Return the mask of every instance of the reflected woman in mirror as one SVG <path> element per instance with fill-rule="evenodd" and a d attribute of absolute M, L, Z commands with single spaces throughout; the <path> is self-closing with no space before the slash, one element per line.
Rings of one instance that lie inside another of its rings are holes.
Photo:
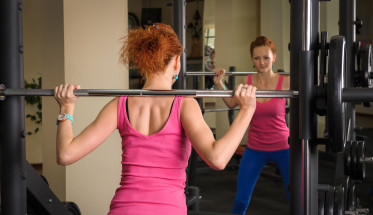
<path fill-rule="evenodd" d="M 232 212 L 235 214 L 244 214 L 249 204 L 254 187 L 264 166 L 269 162 L 273 163 L 279 168 L 288 200 L 289 198 L 288 184 L 289 182 L 289 147 L 288 143 L 289 131 L 285 118 L 286 98 L 257 98 L 256 103 L 256 111 L 250 123 L 246 148 L 240 163 L 237 181 L 237 191 Z M 273 70 L 276 59 L 276 48 L 274 42 L 264 36 L 259 36 L 252 42 L 250 47 L 251 59 L 257 72 L 256 74 L 247 76 L 242 79 L 241 83 L 255 86 L 259 90 L 289 90 L 290 86 L 290 81 L 289 76 L 285 76 L 274 72 Z M 223 79 L 225 75 L 225 70 L 215 70 L 214 84 L 216 89 L 225 90 L 226 88 L 223 83 Z M 228 107 L 232 109 L 238 105 L 232 98 L 222 98 Z"/>

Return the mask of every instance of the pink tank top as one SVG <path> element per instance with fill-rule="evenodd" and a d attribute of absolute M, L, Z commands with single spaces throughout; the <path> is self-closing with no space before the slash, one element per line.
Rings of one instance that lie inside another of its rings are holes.
<path fill-rule="evenodd" d="M 250 125 L 248 133 L 248 137 L 247 146 L 251 149 L 263 151 L 272 151 L 288 149 L 289 148 L 288 141 L 289 134 L 289 130 L 286 124 L 285 116 L 286 100 L 285 98 L 272 98 L 267 102 L 256 102 L 256 109 L 252 119 Z M 276 87 L 276 90 L 282 90 L 283 75 L 280 75 L 279 80 Z M 252 75 L 248 75 L 248 84 L 250 85 L 252 82 Z"/>
<path fill-rule="evenodd" d="M 180 119 L 180 107 L 183 96 L 175 97 L 169 117 L 166 123 L 162 129 L 156 133 L 148 136 L 139 132 L 132 127 L 127 116 L 126 106 L 127 96 L 122 96 L 119 98 L 118 111 L 118 129 L 122 139 L 122 173 L 120 185 L 115 194 L 111 203 L 109 215 L 133 215 L 152 214 L 173 215 L 177 214 L 183 215 L 187 215 L 186 200 L 184 190 L 186 178 L 186 169 L 191 151 L 191 145 L 189 140 L 185 134 Z"/>

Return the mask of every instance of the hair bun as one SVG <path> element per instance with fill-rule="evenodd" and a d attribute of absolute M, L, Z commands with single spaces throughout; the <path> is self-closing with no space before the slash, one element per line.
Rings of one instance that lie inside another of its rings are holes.
<path fill-rule="evenodd" d="M 180 43 L 176 34 L 170 26 L 160 23 L 155 23 L 154 25 L 143 28 L 137 28 L 129 31 L 128 35 L 124 39 L 123 47 L 122 47 L 120 59 L 125 65 L 131 63 L 131 67 L 138 67 L 142 76 L 148 78 L 157 73 L 163 71 L 173 56 L 181 55 L 182 51 L 182 46 Z"/>

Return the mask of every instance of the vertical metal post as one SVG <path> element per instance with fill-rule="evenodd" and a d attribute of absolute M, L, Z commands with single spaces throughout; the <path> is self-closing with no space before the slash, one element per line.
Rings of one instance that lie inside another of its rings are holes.
<path fill-rule="evenodd" d="M 24 215 L 27 213 L 26 182 L 26 172 L 24 171 L 25 155 L 25 148 L 24 139 L 25 135 L 24 108 L 24 97 L 7 97 L 5 100 L 0 102 L 0 135 L 1 157 L 1 213 L 9 215 Z M 1 34 L 0 49 L 2 53 L 0 60 L 0 82 L 9 88 L 23 88 L 24 84 L 23 71 L 23 61 L 22 30 L 22 0 L 4 0 L 0 2 L 0 12 L 1 16 L 0 21 Z"/>
<path fill-rule="evenodd" d="M 290 193 L 290 215 L 297 215 L 302 214 L 302 167 L 302 146 L 299 140 L 299 122 L 298 118 L 299 114 L 299 99 L 290 99 L 290 106 L 291 112 L 290 117 L 290 187 L 289 185 Z M 291 0 L 290 28 L 290 89 L 298 91 L 299 89 L 299 55 L 302 49 L 302 22 L 302 0 Z"/>
<path fill-rule="evenodd" d="M 186 13 L 185 11 L 186 1 L 184 0 L 173 0 L 173 19 L 172 17 L 173 23 L 173 28 L 176 33 L 178 36 L 181 43 L 183 47 L 183 52 L 181 56 L 181 66 L 179 78 L 175 83 L 174 86 L 175 89 L 186 89 L 186 74 L 185 76 L 186 70 L 186 41 L 185 37 L 186 29 L 186 24 L 185 17 Z"/>
<path fill-rule="evenodd" d="M 290 127 L 295 129 L 290 129 L 290 211 L 292 215 L 306 214 L 317 214 L 318 202 L 317 188 L 318 184 L 317 153 L 317 146 L 310 141 L 316 136 L 315 127 L 317 123 L 316 116 L 313 112 L 313 110 L 309 108 L 314 99 L 313 87 L 314 81 L 314 73 L 317 68 L 317 61 L 319 18 L 319 2 L 316 0 L 292 0 L 291 3 L 290 62 L 290 73 L 291 71 L 290 84 L 291 90 L 299 90 L 299 99 L 291 99 L 290 106 L 291 111 L 290 118 Z"/>
<path fill-rule="evenodd" d="M 228 81 L 228 89 L 233 90 L 235 89 L 235 76 L 231 75 L 233 76 L 229 76 Z M 229 110 L 228 112 L 228 116 L 229 124 L 231 125 L 233 123 L 234 119 L 234 110 Z M 236 67 L 234 66 L 230 66 L 229 68 L 229 72 L 234 72 L 236 71 Z"/>
<path fill-rule="evenodd" d="M 339 34 L 345 36 L 346 42 L 347 69 L 346 74 L 347 74 L 346 81 L 346 87 L 354 87 L 355 60 L 354 51 L 354 44 L 356 40 L 356 27 L 355 23 L 356 19 L 356 0 L 339 0 Z M 356 139 L 356 134 L 354 129 L 356 124 L 354 103 L 347 103 L 346 113 L 347 117 L 351 119 L 351 126 L 349 131 L 352 139 Z"/>

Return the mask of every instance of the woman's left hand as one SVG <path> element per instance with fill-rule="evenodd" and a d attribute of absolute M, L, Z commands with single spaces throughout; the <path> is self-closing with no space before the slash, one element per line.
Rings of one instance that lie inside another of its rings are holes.
<path fill-rule="evenodd" d="M 74 107 L 76 100 L 77 102 L 78 97 L 74 95 L 74 89 L 80 89 L 80 85 L 66 84 L 61 84 L 54 89 L 54 96 L 57 102 L 60 106 L 61 108 L 65 108 Z"/>

